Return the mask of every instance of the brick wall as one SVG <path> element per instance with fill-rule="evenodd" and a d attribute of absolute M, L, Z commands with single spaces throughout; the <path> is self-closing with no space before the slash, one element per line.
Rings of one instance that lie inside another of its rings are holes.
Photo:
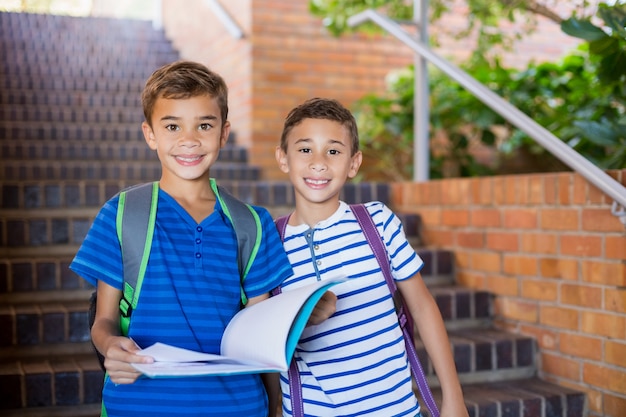
<path fill-rule="evenodd" d="M 274 149 L 278 142 L 284 118 L 292 107 L 313 96 L 333 96 L 349 106 L 368 91 L 383 91 L 385 74 L 391 69 L 407 65 L 412 60 L 409 51 L 399 47 L 397 42 L 390 39 L 376 40 L 356 35 L 338 39 L 327 34 L 320 21 L 309 14 L 307 1 L 263 0 L 221 2 L 244 30 L 246 36 L 240 40 L 231 39 L 209 8 L 200 0 L 185 1 L 185 8 L 180 8 L 180 3 L 172 0 L 163 0 L 163 22 L 167 33 L 184 58 L 198 60 L 208 65 L 223 75 L 231 88 L 230 106 L 232 114 L 231 121 L 241 144 L 251 148 L 251 163 L 262 166 L 267 179 L 284 178 L 275 166 Z"/>
<path fill-rule="evenodd" d="M 238 40 L 231 38 L 203 0 L 185 0 L 185 7 L 175 0 L 163 0 L 163 24 L 167 34 L 181 52 L 183 58 L 201 61 L 224 76 L 231 89 L 230 103 L 232 124 L 240 143 L 250 148 L 251 162 L 262 167 L 265 179 L 285 179 L 278 170 L 273 156 L 285 116 L 292 107 L 313 96 L 328 96 L 336 98 L 349 107 L 366 93 L 384 92 L 384 77 L 392 70 L 404 67 L 413 61 L 412 51 L 394 38 L 350 34 L 337 39 L 327 33 L 320 20 L 309 13 L 307 0 L 236 0 L 220 2 L 245 32 L 245 38 Z M 546 29 L 517 45 L 515 53 L 509 54 L 512 64 L 520 64 L 520 55 L 541 60 L 552 59 L 572 47 L 575 42 L 564 35 L 559 35 L 557 26 L 546 25 Z M 441 56 L 462 57 L 472 48 L 470 39 L 454 42 L 440 36 L 441 47 L 436 50 Z M 466 23 L 461 15 L 451 15 L 440 22 L 448 27 L 461 27 Z M 432 27 L 433 33 L 441 32 L 436 27 Z"/>
<path fill-rule="evenodd" d="M 588 394 L 589 406 L 593 416 L 623 416 L 626 409 L 626 227 L 610 212 L 612 201 L 576 173 L 558 173 L 443 180 L 421 183 L 397 183 L 393 185 L 393 206 L 397 211 L 421 214 L 424 224 L 424 240 L 426 245 L 453 250 L 456 258 L 457 278 L 462 285 L 490 291 L 497 295 L 495 304 L 498 325 L 519 333 L 535 336 L 540 347 L 540 376 L 553 382 L 583 390 Z M 626 170 L 609 172 L 611 176 L 626 186 Z"/>

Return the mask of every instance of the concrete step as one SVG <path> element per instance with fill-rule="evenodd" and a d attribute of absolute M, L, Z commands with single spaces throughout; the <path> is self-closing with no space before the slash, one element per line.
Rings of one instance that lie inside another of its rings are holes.
<path fill-rule="evenodd" d="M 140 125 L 136 122 L 130 123 L 122 123 L 114 125 L 103 123 L 86 124 L 77 122 L 60 125 L 38 122 L 17 122 L 4 120 L 0 120 L 0 140 L 16 141 L 23 140 L 60 141 L 66 140 L 99 141 L 128 142 L 136 141 L 140 142 L 144 141 Z"/>
<path fill-rule="evenodd" d="M 7 211 L 2 214 L 7 217 L 25 216 L 24 210 L 35 210 L 33 215 L 28 213 L 28 217 L 43 216 L 37 209 L 61 209 L 86 207 L 98 209 L 107 200 L 121 190 L 139 182 L 121 179 L 97 179 L 91 180 L 85 178 L 60 181 L 47 179 L 17 181 L 19 180 L 0 180 L 0 208 Z M 280 208 L 293 208 L 295 203 L 293 188 L 288 181 L 253 181 L 224 179 L 219 181 L 220 185 L 244 202 L 263 206 L 269 209 Z M 380 201 L 389 205 L 391 189 L 387 183 L 347 183 L 341 193 L 341 199 L 349 203 Z M 416 230 L 422 226 L 418 216 L 399 213 L 398 216 L 403 220 L 405 229 Z"/>
<path fill-rule="evenodd" d="M 139 141 L 128 143 L 109 143 L 87 142 L 80 140 L 59 141 L 54 143 L 43 143 L 37 140 L 25 140 L 21 141 L 1 141 L 0 146 L 0 160 L 49 160 L 53 161 L 66 160 L 92 160 L 116 162 L 129 161 L 139 162 L 144 161 L 156 161 L 157 157 L 154 151 L 148 147 L 144 141 Z M 248 152 L 246 148 L 232 144 L 230 142 L 220 151 L 219 162 L 248 163 Z"/>
<path fill-rule="evenodd" d="M 507 332 L 491 327 L 486 328 L 474 327 L 461 330 L 447 330 L 459 378 L 462 384 L 502 381 L 526 378 L 536 375 L 535 357 L 537 350 L 536 343 L 532 337 L 522 336 Z M 422 367 L 431 387 L 436 387 L 440 385 L 423 344 L 416 332 L 415 345 Z"/>
<path fill-rule="evenodd" d="M 89 180 L 108 179 L 141 182 L 153 181 L 161 177 L 161 163 L 155 158 L 150 161 L 133 160 L 117 161 L 87 160 L 62 160 L 52 161 L 47 159 L 35 160 L 21 160 L 5 161 L 0 171 L 0 180 L 26 181 L 31 180 L 78 180 L 82 179 Z M 211 169 L 211 176 L 219 180 L 261 180 L 261 168 L 244 163 L 216 161 Z"/>
<path fill-rule="evenodd" d="M 15 122 L 36 121 L 46 122 L 58 124 L 63 123 L 73 123 L 78 122 L 91 124 L 92 123 L 136 123 L 140 124 L 144 120 L 143 109 L 139 106 L 134 108 L 126 107 L 111 107 L 107 108 L 82 106 L 77 105 L 71 106 L 45 105 L 29 105 L 17 104 L 10 107 L 0 107 L 0 120 L 10 120 Z"/>
<path fill-rule="evenodd" d="M 54 358 L 42 359 L 27 359 L 10 362 L 0 362 L 0 384 L 3 388 L 0 392 L 0 415 L 8 415 L 9 411 L 15 415 L 25 415 L 29 411 L 59 411 L 58 407 L 99 405 L 101 401 L 101 393 L 104 375 L 95 355 L 92 351 L 83 354 L 63 355 Z M 97 410 L 96 408 L 84 407 L 77 407 L 81 409 Z M 64 408 L 65 411 L 70 411 L 74 408 Z M 45 407 L 56 407 L 52 409 L 45 409 Z M 66 414 L 70 416 L 75 414 Z"/>
<path fill-rule="evenodd" d="M 78 90 L 72 91 L 63 91 L 59 90 L 49 91 L 42 95 L 40 91 L 19 89 L 0 89 L 0 105 L 5 106 L 23 105 L 28 106 L 83 106 L 104 108 L 111 107 L 135 109 L 141 108 L 141 102 L 140 95 L 121 92 L 87 92 Z"/>
<path fill-rule="evenodd" d="M 547 382 L 535 377 L 494 382 L 463 384 L 464 399 L 469 412 L 469 417 L 583 417 L 587 415 L 587 409 L 585 393 Z M 441 390 L 435 386 L 432 390 L 435 401 L 441 408 Z M 432 416 L 427 411 L 424 402 L 420 400 L 423 417 Z"/>

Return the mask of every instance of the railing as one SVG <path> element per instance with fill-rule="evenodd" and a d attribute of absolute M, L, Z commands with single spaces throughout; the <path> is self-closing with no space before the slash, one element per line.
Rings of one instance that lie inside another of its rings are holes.
<path fill-rule="evenodd" d="M 404 30 L 399 24 L 373 10 L 369 9 L 353 16 L 348 19 L 348 24 L 353 27 L 369 20 L 378 25 L 397 38 L 422 57 L 426 59 L 460 84 L 493 110 L 498 113 L 532 138 L 565 164 L 580 174 L 602 191 L 614 199 L 611 211 L 613 215 L 619 217 L 621 222 L 626 226 L 626 188 L 547 130 L 511 104 L 476 80 L 465 72 L 439 56 Z"/>

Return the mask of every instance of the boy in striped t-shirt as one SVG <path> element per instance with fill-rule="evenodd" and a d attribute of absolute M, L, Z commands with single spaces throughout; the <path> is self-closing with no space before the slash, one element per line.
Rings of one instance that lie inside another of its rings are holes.
<path fill-rule="evenodd" d="M 140 376 L 130 363 L 149 362 L 153 359 L 136 354 L 140 347 L 147 347 L 158 342 L 207 353 L 219 354 L 221 339 L 227 324 L 240 309 L 242 285 L 250 306 L 269 297 L 269 292 L 293 273 L 268 210 L 254 206 L 262 227 L 262 237 L 255 259 L 242 284 L 238 268 L 238 252 L 235 232 L 220 203 L 215 182 L 210 176 L 210 171 L 229 135 L 227 88 L 222 78 L 201 64 L 181 60 L 158 69 L 148 79 L 142 97 L 145 118 L 142 127 L 147 145 L 156 152 L 162 166 L 153 241 L 138 302 L 133 312 L 127 337 L 121 336 L 119 306 L 123 283 L 123 266 L 120 245 L 116 232 L 117 196 L 107 201 L 96 217 L 70 267 L 73 271 L 97 287 L 97 311 L 91 334 L 94 345 L 105 358 L 106 376 L 103 389 L 103 411 L 110 417 L 127 416 L 268 417 L 268 398 L 260 375 L 208 376 L 152 379 Z M 278 389 L 275 379 L 271 399 L 278 406 Z"/>
<path fill-rule="evenodd" d="M 402 333 L 398 323 L 391 295 L 381 270 L 351 209 L 338 198 L 344 183 L 356 175 L 362 161 L 356 123 L 352 113 L 335 100 L 314 98 L 291 110 L 286 119 L 276 157 L 280 169 L 287 174 L 294 187 L 296 204 L 286 226 L 283 244 L 295 273 L 281 284 L 282 291 L 289 291 L 312 282 L 340 276 L 349 280 L 332 288 L 337 297 L 335 313 L 323 322 L 306 328 L 297 347 L 295 357 L 301 380 L 304 416 L 420 416 L 420 407 L 412 389 L 411 375 Z M 468 416 L 445 328 L 440 312 L 419 273 L 423 263 L 406 239 L 399 219 L 382 202 L 369 202 L 366 206 L 384 242 L 394 278 L 408 306 L 441 383 L 443 398 L 441 415 L 447 417 Z M 295 415 L 287 372 L 281 375 L 283 416 Z"/>

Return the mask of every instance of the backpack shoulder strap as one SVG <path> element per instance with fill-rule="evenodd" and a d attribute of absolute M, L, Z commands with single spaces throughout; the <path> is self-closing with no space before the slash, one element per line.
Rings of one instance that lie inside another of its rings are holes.
<path fill-rule="evenodd" d="M 284 238 L 287 224 L 291 215 L 289 214 L 277 218 L 274 222 L 278 232 L 280 238 L 284 243 Z M 272 290 L 270 295 L 274 296 L 280 294 L 282 291 L 280 285 Z"/>
<path fill-rule="evenodd" d="M 412 323 L 407 315 L 407 310 L 402 299 L 398 297 L 400 294 L 393 279 L 386 250 L 381 237 L 371 216 L 364 204 L 354 204 L 350 206 L 378 262 L 393 297 L 400 326 L 403 332 L 407 354 L 418 388 L 427 407 L 430 411 L 433 417 L 439 417 L 439 411 L 434 400 L 425 375 L 415 349 L 412 334 L 412 330 L 407 327 L 412 327 Z"/>
<path fill-rule="evenodd" d="M 248 204 L 244 203 L 233 196 L 221 187 L 217 186 L 215 182 L 211 179 L 211 184 L 225 214 L 229 219 L 233 225 L 237 240 L 238 248 L 238 266 L 242 284 L 241 287 L 241 293 L 242 305 L 247 305 L 247 297 L 243 289 L 243 282 L 257 254 L 260 244 L 262 236 L 262 228 L 260 219 L 256 211 Z"/>
<path fill-rule="evenodd" d="M 151 182 L 132 187 L 120 193 L 116 222 L 116 228 L 121 247 L 124 276 L 123 296 L 120 301 L 121 321 L 122 334 L 127 335 L 130 322 L 130 317 L 137 304 L 152 244 L 158 199 L 158 193 L 159 187 L 158 182 Z"/>

